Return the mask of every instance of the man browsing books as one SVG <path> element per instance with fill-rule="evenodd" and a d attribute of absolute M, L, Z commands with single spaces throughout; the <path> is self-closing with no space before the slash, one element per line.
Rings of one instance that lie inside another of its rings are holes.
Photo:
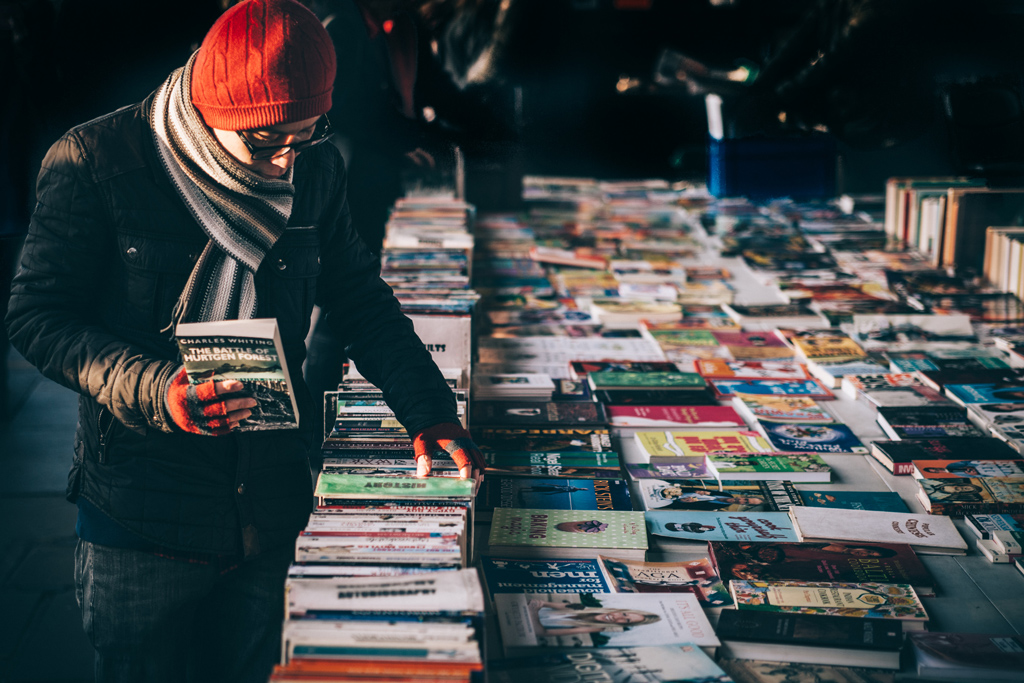
<path fill-rule="evenodd" d="M 431 455 L 448 452 L 468 477 L 483 461 L 458 419 L 454 396 L 379 273 L 379 264 L 358 238 L 347 209 L 345 168 L 337 150 L 326 141 L 336 64 L 330 39 L 313 13 L 293 0 L 245 0 L 223 13 L 195 54 L 144 101 L 74 128 L 53 145 L 43 163 L 32 218 L 6 321 L 13 345 L 48 377 L 81 394 L 78 427 L 67 495 L 79 508 L 75 577 L 84 626 L 96 650 L 97 681 L 266 680 L 280 644 L 284 580 L 296 536 L 308 518 L 312 500 L 307 451 L 314 444 L 316 408 L 300 377 L 313 303 L 364 375 L 379 388 L 413 440 L 421 475 L 429 474 Z M 241 430 L 238 426 L 257 404 L 234 380 L 189 384 L 173 337 L 176 324 L 275 318 L 299 409 L 299 429 Z"/>

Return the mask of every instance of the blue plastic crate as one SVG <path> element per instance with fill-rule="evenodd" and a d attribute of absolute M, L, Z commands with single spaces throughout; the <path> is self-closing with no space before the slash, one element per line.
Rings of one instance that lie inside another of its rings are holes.
<path fill-rule="evenodd" d="M 713 196 L 745 196 L 755 200 L 788 197 L 796 199 L 809 199 L 833 197 L 836 193 L 836 174 L 837 156 L 835 140 L 828 134 L 794 136 L 759 136 L 718 140 L 709 137 L 708 148 L 708 189 Z"/>

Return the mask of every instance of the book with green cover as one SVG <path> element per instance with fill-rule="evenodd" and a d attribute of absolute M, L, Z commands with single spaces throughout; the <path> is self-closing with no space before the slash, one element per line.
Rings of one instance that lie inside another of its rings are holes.
<path fill-rule="evenodd" d="M 706 382 L 698 373 L 676 372 L 631 372 L 601 371 L 588 374 L 588 382 L 593 390 L 616 388 L 662 388 L 701 389 L 706 387 Z"/>
<path fill-rule="evenodd" d="M 440 477 L 377 477 L 321 472 L 313 495 L 323 498 L 373 499 L 377 498 L 430 499 L 471 499 L 474 493 L 475 480 Z"/>
<path fill-rule="evenodd" d="M 499 508 L 494 510 L 488 543 L 491 554 L 510 557 L 558 557 L 591 558 L 610 550 L 632 559 L 643 559 L 647 546 L 647 535 L 643 512 L 607 510 L 595 511 L 539 509 Z"/>
<path fill-rule="evenodd" d="M 783 479 L 796 482 L 829 482 L 831 478 L 831 467 L 816 453 L 773 453 L 751 454 L 732 454 L 716 453 L 708 456 L 709 465 L 717 473 L 717 477 L 723 480 L 736 479 L 754 480 L 759 479 Z"/>

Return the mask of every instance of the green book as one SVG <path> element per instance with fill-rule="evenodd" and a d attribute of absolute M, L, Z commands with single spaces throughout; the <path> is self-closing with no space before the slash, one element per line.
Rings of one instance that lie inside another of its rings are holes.
<path fill-rule="evenodd" d="M 499 508 L 494 510 L 489 539 L 489 549 L 492 554 L 502 557 L 557 557 L 590 558 L 614 549 L 620 556 L 643 559 L 647 546 L 647 535 L 643 511 L 605 511 Z"/>
<path fill-rule="evenodd" d="M 532 464 L 574 466 L 606 467 L 617 469 L 620 464 L 619 455 L 616 451 L 598 452 L 563 452 L 495 451 L 489 451 L 484 453 L 486 464 L 493 466 Z"/>
<path fill-rule="evenodd" d="M 614 388 L 664 388 L 701 389 L 706 387 L 706 382 L 699 374 L 682 372 L 634 372 L 600 371 L 588 374 L 588 381 L 594 390 Z"/>
<path fill-rule="evenodd" d="M 709 463 L 721 480 L 738 479 L 748 479 L 786 480 L 798 482 L 831 482 L 831 467 L 816 453 L 752 455 L 754 454 L 724 454 L 716 453 L 708 456 Z"/>
<path fill-rule="evenodd" d="M 377 499 L 467 499 L 473 497 L 475 481 L 471 479 L 464 480 L 450 477 L 404 477 L 398 476 L 380 477 L 321 472 L 313 495 L 322 498 Z"/>

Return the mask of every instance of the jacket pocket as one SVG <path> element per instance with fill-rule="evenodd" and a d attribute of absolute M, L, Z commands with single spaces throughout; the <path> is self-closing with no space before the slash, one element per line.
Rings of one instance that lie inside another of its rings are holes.
<path fill-rule="evenodd" d="M 100 464 L 107 464 L 111 441 L 112 441 L 117 420 L 113 414 L 104 407 L 101 407 L 96 415 L 98 440 L 98 460 Z"/>
<path fill-rule="evenodd" d="M 124 277 L 121 289 L 123 300 L 119 309 L 118 324 L 129 329 L 150 332 L 158 331 L 169 323 L 174 306 L 203 247 L 192 242 L 168 240 L 133 234 L 121 233 L 118 237 L 118 246 Z"/>
<path fill-rule="evenodd" d="M 259 274 L 263 286 L 259 288 L 259 316 L 264 317 L 275 317 L 283 340 L 304 340 L 307 334 L 316 293 L 316 281 L 320 271 L 320 247 L 319 234 L 315 227 L 287 228 L 265 259 Z"/>

